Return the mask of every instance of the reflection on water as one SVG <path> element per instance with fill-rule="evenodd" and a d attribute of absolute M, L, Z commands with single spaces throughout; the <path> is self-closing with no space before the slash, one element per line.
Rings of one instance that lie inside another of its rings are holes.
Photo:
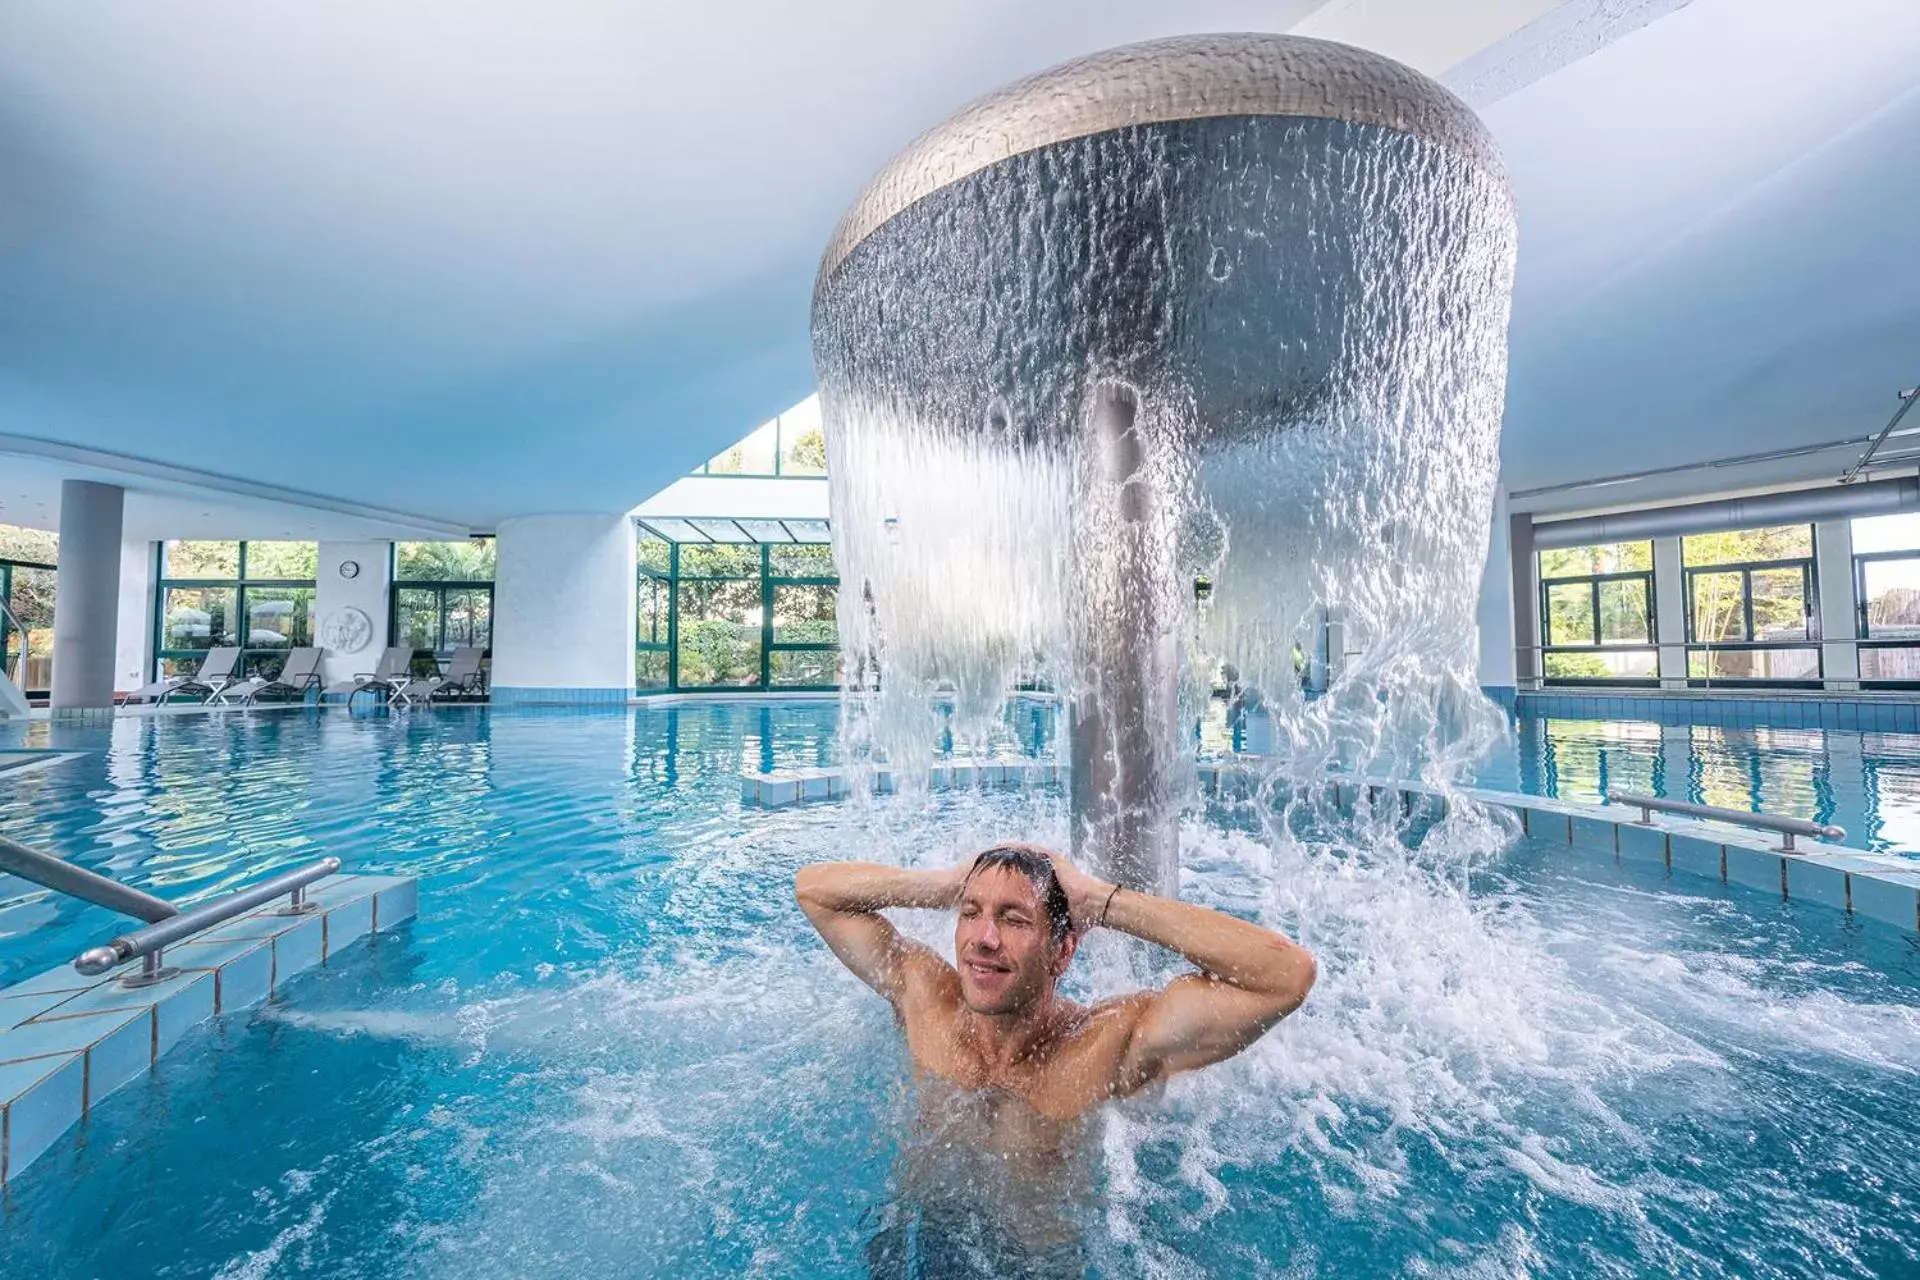
<path fill-rule="evenodd" d="M 1650 721 L 1557 719 L 1521 716 L 1510 743 L 1478 770 L 1479 785 L 1571 800 L 1598 800 L 1611 789 L 1841 825 L 1848 831 L 1848 845 L 1920 857 L 1920 735 L 1795 728 L 1668 725 Z"/>

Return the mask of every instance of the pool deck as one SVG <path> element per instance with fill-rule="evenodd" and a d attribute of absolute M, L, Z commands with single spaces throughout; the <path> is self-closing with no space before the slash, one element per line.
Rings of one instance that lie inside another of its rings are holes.
<path fill-rule="evenodd" d="M 127 990 L 119 979 L 139 966 L 138 960 L 94 978 L 63 965 L 0 991 L 0 1187 L 19 1174 L 108 1094 L 151 1070 L 189 1029 L 213 1017 L 236 1012 L 274 998 L 281 984 L 299 972 L 321 965 L 359 939 L 398 926 L 416 915 L 419 889 L 413 877 L 342 875 L 317 882 L 306 895 L 317 909 L 304 915 L 282 916 L 279 902 L 212 928 L 164 951 L 164 964 L 178 973 L 152 986 Z"/>
<path fill-rule="evenodd" d="M 1660 816 L 1648 824 L 1635 820 L 1633 807 L 1589 804 L 1470 787 L 1451 793 L 1506 816 L 1515 835 L 1620 862 L 1662 864 L 1670 875 L 1699 877 L 1742 886 L 1893 925 L 1910 934 L 1920 934 L 1920 861 L 1804 839 L 1792 853 L 1782 852 L 1774 838 L 1726 824 Z M 857 785 L 852 770 L 843 767 L 742 774 L 742 804 L 772 809 L 847 798 Z M 1453 800 L 1438 788 L 1395 779 L 1329 779 L 1340 812 L 1394 805 L 1409 822 L 1437 821 Z M 1065 769 L 1054 761 L 1026 760 L 934 766 L 928 780 L 932 790 L 1057 786 Z M 1251 797 L 1262 777 L 1255 767 L 1228 758 L 1197 763 L 1202 792 L 1225 800 Z M 873 791 L 888 795 L 898 787 L 893 771 L 882 769 L 874 772 Z"/>

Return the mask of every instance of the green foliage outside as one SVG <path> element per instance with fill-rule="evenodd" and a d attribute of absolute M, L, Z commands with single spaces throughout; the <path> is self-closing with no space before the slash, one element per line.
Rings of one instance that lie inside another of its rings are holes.
<path fill-rule="evenodd" d="M 1541 578 L 1545 579 L 1630 572 L 1643 572 L 1652 570 L 1652 545 L 1651 540 L 1590 545 L 1539 551 L 1539 569 Z"/>
<path fill-rule="evenodd" d="M 48 566 L 58 565 L 58 534 L 53 532 L 0 523 L 0 560 L 16 561 Z"/>
<path fill-rule="evenodd" d="M 1593 679 L 1608 678 L 1613 674 L 1604 659 L 1599 654 L 1557 652 L 1545 654 L 1545 673 L 1548 678 L 1567 679 Z"/>
<path fill-rule="evenodd" d="M 169 540 L 163 547 L 162 576 L 169 579 L 198 579 L 237 580 L 240 573 L 239 543 L 234 541 Z"/>
<path fill-rule="evenodd" d="M 489 538 L 451 541 L 400 542 L 396 544 L 395 560 L 396 578 L 402 581 L 455 581 L 492 582 L 496 573 L 496 541 Z"/>
<path fill-rule="evenodd" d="M 786 443 L 782 467 L 783 473 L 798 475 L 825 475 L 827 467 L 827 457 L 823 431 L 815 428 L 801 433 Z"/>
<path fill-rule="evenodd" d="M 318 567 L 317 542 L 272 541 L 245 543 L 245 577 L 250 580 L 285 580 L 312 581 L 317 577 Z"/>
<path fill-rule="evenodd" d="M 1810 525 L 1781 526 L 1690 535 L 1682 539 L 1682 560 L 1686 568 L 1813 557 L 1813 533 Z"/>

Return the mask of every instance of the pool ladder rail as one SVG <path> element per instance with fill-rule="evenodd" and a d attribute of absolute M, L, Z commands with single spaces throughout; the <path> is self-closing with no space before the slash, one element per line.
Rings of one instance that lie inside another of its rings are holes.
<path fill-rule="evenodd" d="M 1837 843 L 1846 839 L 1847 833 L 1843 827 L 1817 823 L 1808 820 L 1608 790 L 1605 797 L 1610 804 L 1637 806 L 1642 811 L 1636 825 L 1651 826 L 1653 811 L 1750 826 L 1780 833 L 1783 838 L 1776 851 L 1791 854 L 1807 852 L 1796 848 L 1794 841 L 1797 834 Z"/>
<path fill-rule="evenodd" d="M 340 870 L 340 860 L 332 856 L 282 873 L 253 886 L 184 911 L 164 900 L 0 835 L 0 870 L 53 890 L 146 922 L 146 927 L 116 937 L 104 945 L 86 950 L 72 962 L 76 972 L 95 977 L 137 958 L 144 961 L 141 968 L 120 978 L 120 986 L 130 989 L 151 986 L 174 975 L 162 962 L 165 948 L 284 896 L 290 899 L 279 915 L 302 915 L 318 909 L 305 896 L 306 887 Z"/>

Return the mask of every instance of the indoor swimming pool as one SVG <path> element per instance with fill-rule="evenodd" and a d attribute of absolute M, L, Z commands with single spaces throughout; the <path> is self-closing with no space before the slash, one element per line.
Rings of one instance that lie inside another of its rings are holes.
<path fill-rule="evenodd" d="M 1920 734 L 1813 728 L 1664 724 L 1649 720 L 1600 720 L 1545 718 L 1522 715 L 1506 745 L 1478 771 L 1482 787 L 1597 803 L 1610 789 L 1843 826 L 1849 846 L 1920 858 Z"/>
<path fill-rule="evenodd" d="M 894 1162 L 911 1138 L 900 1045 L 888 1008 L 830 958 L 790 900 L 795 867 L 834 856 L 941 865 L 1008 835 L 1063 840 L 1066 803 L 1053 791 L 932 794 L 754 812 L 739 804 L 740 771 L 827 764 L 839 714 L 832 703 L 715 702 L 659 708 L 351 716 L 335 711 L 131 719 L 53 744 L 86 754 L 0 784 L 0 829 L 170 897 L 209 894 L 325 852 L 356 870 L 420 876 L 420 918 L 285 986 L 274 1005 L 205 1025 L 6 1189 L 0 1205 L 0 1274 L 42 1276 L 867 1276 L 870 1243 L 898 1204 Z M 1920 967 L 1910 934 L 1749 891 L 1524 844 L 1503 852 L 1431 837 L 1416 850 L 1361 834 L 1270 841 L 1247 815 L 1223 810 L 1185 823 L 1183 893 L 1292 932 L 1319 955 L 1321 980 L 1305 1007 L 1244 1056 L 1110 1111 L 1086 1140 L 1084 1186 L 1060 1198 L 1091 1275 L 1887 1277 L 1920 1269 L 1920 1133 L 1910 1108 L 1920 1050 Z M 14 882 L 0 889 L 0 985 L 64 961 L 113 926 L 104 912 L 59 907 Z M 1586 788 L 1599 766 L 1641 786 L 1652 752 L 1552 729 L 1553 785 Z M 1103 994 L 1159 969 L 1130 939 L 1096 933 L 1073 968 L 1074 995 Z M 908 928 L 945 951 L 951 921 L 925 914 Z M 1711 778 L 1724 766 L 1696 737 L 1690 767 Z M 1542 768 L 1522 735 L 1522 776 Z"/>

